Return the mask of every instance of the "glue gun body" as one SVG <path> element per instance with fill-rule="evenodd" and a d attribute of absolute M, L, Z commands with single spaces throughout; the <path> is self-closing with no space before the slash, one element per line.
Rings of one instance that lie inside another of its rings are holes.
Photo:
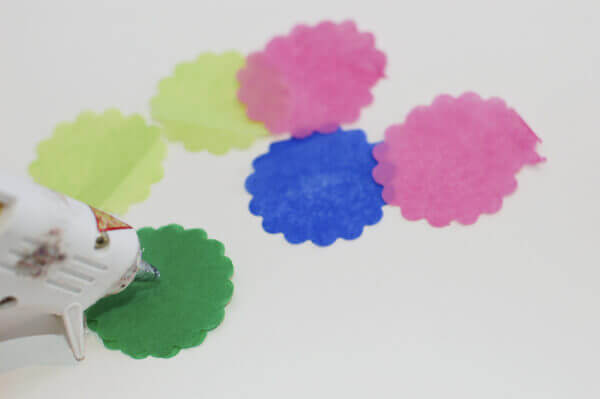
<path fill-rule="evenodd" d="M 84 356 L 84 310 L 103 297 L 121 290 L 131 284 L 142 262 L 139 241 L 135 230 L 111 215 L 31 182 L 0 174 L 0 333 L 5 329 L 15 328 L 14 324 L 19 322 L 17 315 L 24 312 L 32 312 L 43 315 L 56 315 L 62 318 L 67 339 L 76 359 L 81 360 Z"/>

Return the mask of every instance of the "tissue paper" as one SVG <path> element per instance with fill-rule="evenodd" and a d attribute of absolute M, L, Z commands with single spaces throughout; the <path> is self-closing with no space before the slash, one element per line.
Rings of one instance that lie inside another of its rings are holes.
<path fill-rule="evenodd" d="M 371 175 L 375 162 L 371 153 L 372 145 L 367 142 L 364 132 L 360 130 L 346 131 L 339 130 L 331 134 L 316 133 L 305 139 L 294 138 L 272 144 L 268 153 L 257 158 L 253 164 L 255 171 L 246 181 L 246 188 L 253 197 L 250 204 L 250 212 L 263 218 L 263 228 L 270 233 L 282 233 L 290 243 L 299 243 L 309 240 L 320 246 L 331 245 L 337 238 L 354 239 L 361 235 L 364 226 L 376 224 L 382 216 L 381 186 L 374 181 Z"/>
<path fill-rule="evenodd" d="M 193 62 L 179 64 L 175 69 L 174 75 L 160 81 L 158 94 L 151 101 L 152 118 L 161 123 L 164 132 L 168 140 L 182 142 L 185 148 L 191 151 L 205 150 L 216 155 L 223 155 L 231 149 L 246 149 L 259 137 L 269 134 L 261 123 L 250 121 L 246 115 L 244 107 L 237 98 L 238 82 L 235 75 L 245 64 L 245 58 L 237 52 L 228 52 L 220 55 L 209 53 L 202 54 Z"/>
<path fill-rule="evenodd" d="M 118 111 L 113 109 L 101 114 L 90 112 L 81 113 L 74 122 L 61 123 L 56 127 L 52 137 L 40 143 L 37 148 L 37 159 L 29 166 L 29 172 L 37 182 L 50 188 L 108 212 L 119 214 L 125 213 L 130 205 L 143 201 L 149 196 L 151 185 L 161 179 L 163 175 L 162 162 L 166 154 L 166 144 L 161 140 L 158 127 L 148 126 L 140 115 L 124 116 Z"/>
<path fill-rule="evenodd" d="M 358 120 L 361 108 L 371 103 L 373 99 L 370 90 L 384 74 L 386 59 L 384 53 L 376 49 L 373 34 L 359 32 L 354 22 L 347 21 L 340 24 L 323 22 L 313 27 L 302 25 L 295 27 L 289 35 L 276 37 L 269 42 L 263 51 L 254 53 L 248 57 L 247 64 L 237 75 L 240 82 L 239 98 L 247 107 L 247 114 L 251 119 L 263 122 L 272 134 L 290 132 L 294 137 L 304 137 L 315 131 L 322 133 L 334 132 L 339 125 Z"/>
<path fill-rule="evenodd" d="M 233 264 L 224 254 L 224 246 L 218 241 L 209 239 L 202 229 L 185 229 L 178 225 L 168 225 L 157 230 L 146 228 L 139 230 L 138 234 L 143 251 L 143 259 L 156 267 L 162 273 L 158 280 L 147 282 L 134 282 L 125 290 L 118 294 L 104 298 L 86 311 L 87 322 L 90 329 L 96 331 L 108 348 L 120 350 L 133 358 L 143 358 L 150 356 L 167 358 L 176 355 L 181 349 L 193 347 L 201 344 L 209 331 L 217 327 L 224 320 L 225 307 L 232 297 L 233 285 L 230 280 L 233 273 Z"/>
<path fill-rule="evenodd" d="M 403 124 L 391 126 L 386 130 L 385 141 L 375 147 L 373 153 L 379 164 L 373 171 L 374 179 L 383 185 L 383 198 L 389 204 L 399 206 L 404 217 L 410 220 L 426 219 L 432 226 L 441 227 L 455 221 L 466 225 L 474 223 L 482 213 L 495 213 L 501 208 L 503 197 L 513 192 L 518 185 L 514 175 L 525 165 L 533 165 L 544 160 L 536 151 L 536 145 L 540 140 L 531 129 L 513 109 L 507 107 L 503 100 L 496 98 L 485 100 L 474 93 L 466 93 L 457 98 L 446 95 L 438 96 L 430 106 L 417 107 L 408 116 Z"/>

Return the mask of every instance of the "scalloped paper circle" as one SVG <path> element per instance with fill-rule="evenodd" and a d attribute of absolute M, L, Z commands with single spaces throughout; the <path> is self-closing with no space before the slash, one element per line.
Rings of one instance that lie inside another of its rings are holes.
<path fill-rule="evenodd" d="M 89 112 L 80 113 L 74 122 L 65 122 L 57 125 L 52 136 L 37 146 L 37 158 L 29 167 L 29 172 L 35 181 L 52 189 L 65 194 L 88 204 L 112 213 L 124 214 L 131 205 L 145 200 L 150 195 L 150 186 L 164 177 L 162 163 L 167 151 L 166 144 L 161 138 L 159 129 L 155 126 L 149 126 L 140 115 L 123 116 L 118 110 L 112 109 L 100 114 Z"/>
<path fill-rule="evenodd" d="M 232 281 L 233 267 L 231 260 L 224 255 L 224 246 L 218 241 L 209 239 L 202 229 L 185 229 L 178 225 L 168 225 L 157 230 L 146 228 L 139 230 L 138 234 L 143 251 L 143 259 L 158 268 L 161 274 L 159 281 L 143 282 L 134 282 L 123 292 L 102 299 L 86 311 L 88 327 L 99 335 L 107 348 L 119 350 L 134 358 L 140 359 L 149 356 L 167 358 L 175 355 L 182 349 L 201 345 L 209 331 L 217 327 L 224 320 L 225 308 L 234 293 Z"/>
<path fill-rule="evenodd" d="M 253 195 L 249 208 L 254 215 L 263 217 L 263 229 L 269 233 L 283 233 L 288 242 L 295 244 L 310 240 L 320 246 L 332 245 L 338 238 L 355 239 L 362 234 L 364 226 L 376 224 L 382 217 L 381 187 L 372 179 L 371 172 L 376 163 L 371 153 L 373 145 L 367 142 L 365 134 L 362 130 L 345 131 L 341 129 L 331 134 L 316 134 L 304 139 L 291 139 L 271 144 L 269 152 L 255 159 L 253 163 L 255 172 L 246 179 L 246 190 Z"/>
<path fill-rule="evenodd" d="M 263 122 L 270 132 L 274 134 L 290 132 L 294 137 L 305 137 L 316 131 L 323 133 L 334 133 L 341 124 L 355 122 L 359 117 L 361 109 L 373 101 L 371 89 L 380 78 L 384 77 L 386 58 L 384 53 L 376 49 L 374 34 L 359 32 L 353 20 L 341 23 L 323 22 L 313 27 L 302 25 L 296 26 L 289 35 L 276 37 L 269 42 L 263 51 L 254 53 L 248 57 L 247 64 L 237 75 L 241 85 L 237 96 L 247 107 L 247 114 L 251 119 Z"/>
<path fill-rule="evenodd" d="M 247 149 L 257 138 L 267 136 L 268 132 L 261 123 L 249 120 L 246 115 L 244 105 L 239 102 L 237 95 L 239 84 L 235 75 L 245 64 L 245 58 L 241 54 L 232 51 L 221 54 L 203 53 L 195 61 L 178 64 L 173 75 L 162 80 L 159 84 L 158 93 L 151 101 L 151 114 L 154 120 L 159 121 L 166 137 L 171 141 L 182 142 L 186 149 L 192 151 L 205 150 L 216 155 L 222 155 L 233 149 Z"/>
<path fill-rule="evenodd" d="M 493 214 L 501 208 L 503 197 L 513 192 L 517 186 L 515 175 L 524 165 L 533 165 L 546 160 L 536 152 L 536 145 L 540 140 L 531 129 L 513 109 L 507 107 L 503 100 L 496 98 L 485 100 L 474 93 L 466 93 L 457 98 L 446 95 L 438 96 L 430 106 L 416 107 L 407 117 L 403 124 L 393 125 L 386 130 L 385 141 L 374 148 L 373 154 L 379 163 L 373 170 L 374 179 L 385 187 L 382 194 L 386 203 L 401 207 L 402 215 L 409 220 L 426 219 L 433 227 L 444 227 L 454 221 L 467 225 L 475 223 L 481 214 Z"/>

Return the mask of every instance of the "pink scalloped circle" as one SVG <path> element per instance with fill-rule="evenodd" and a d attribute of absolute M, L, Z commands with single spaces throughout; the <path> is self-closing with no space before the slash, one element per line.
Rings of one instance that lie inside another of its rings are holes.
<path fill-rule="evenodd" d="M 456 99 L 446 94 L 437 97 L 431 105 L 418 107 L 411 111 L 403 124 L 393 125 L 386 130 L 384 142 L 374 147 L 373 154 L 379 163 L 373 170 L 374 179 L 384 186 L 382 197 L 389 204 L 399 206 L 404 217 L 409 220 L 426 219 L 433 227 L 447 226 L 452 220 L 467 225 L 475 223 L 482 213 L 496 213 L 501 208 L 503 197 L 513 192 L 517 186 L 515 175 L 524 165 L 532 165 L 546 160 L 536 152 L 536 144 L 541 141 L 517 113 L 498 98 L 484 100 L 475 93 L 466 93 Z"/>
<path fill-rule="evenodd" d="M 384 76 L 386 57 L 384 53 L 376 49 L 374 34 L 359 32 L 353 20 L 339 24 L 324 22 L 312 27 L 301 25 L 295 27 L 289 35 L 276 37 L 271 40 L 263 51 L 254 53 L 248 57 L 246 66 L 237 74 L 241 85 L 237 97 L 246 105 L 249 118 L 263 122 L 269 131 L 274 134 L 290 132 L 294 137 L 306 137 L 314 131 L 329 133 L 336 131 L 339 124 L 355 122 L 359 117 L 361 108 L 372 103 L 373 97 L 370 91 L 377 81 Z"/>

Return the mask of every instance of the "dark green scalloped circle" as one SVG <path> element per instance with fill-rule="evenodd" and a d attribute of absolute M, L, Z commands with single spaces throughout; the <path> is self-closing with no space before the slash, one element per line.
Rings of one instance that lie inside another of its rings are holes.
<path fill-rule="evenodd" d="M 143 259 L 157 267 L 161 273 L 161 279 L 153 282 L 134 282 L 123 292 L 102 299 L 86 311 L 88 327 L 98 333 L 107 348 L 119 350 L 134 358 L 143 358 L 150 356 L 166 358 L 174 356 L 182 349 L 197 346 L 202 343 L 208 331 L 217 327 L 223 320 L 226 306 L 232 297 L 233 285 L 230 279 L 233 273 L 232 261 L 224 255 L 224 245 L 218 241 L 209 239 L 202 229 L 186 230 L 178 225 L 169 225 L 159 229 L 145 228 L 138 231 L 143 253 Z"/>

